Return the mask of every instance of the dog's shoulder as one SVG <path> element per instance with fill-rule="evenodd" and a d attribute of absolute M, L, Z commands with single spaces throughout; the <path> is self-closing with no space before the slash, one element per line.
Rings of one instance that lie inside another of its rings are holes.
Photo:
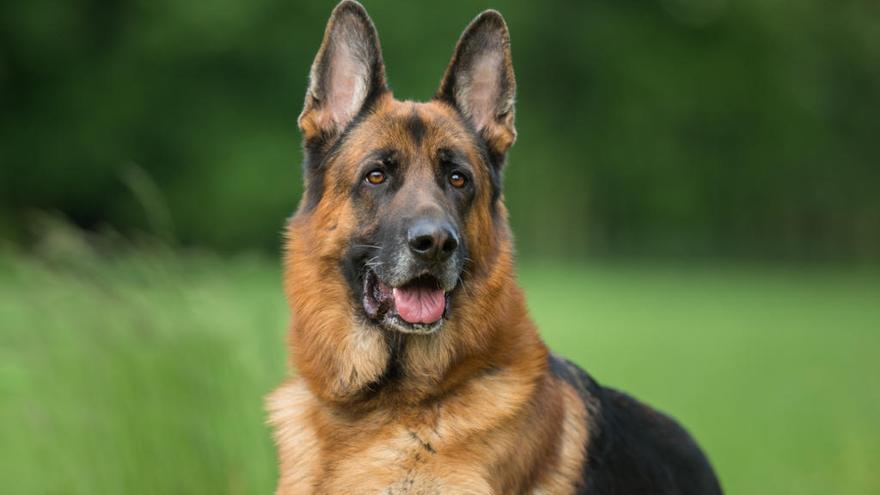
<path fill-rule="evenodd" d="M 588 412 L 588 437 L 586 449 L 586 459 L 583 466 L 583 483 L 578 494 L 603 495 L 638 493 L 696 495 L 710 495 L 721 494 L 721 488 L 707 459 L 694 440 L 676 421 L 629 396 L 614 389 L 603 387 L 582 369 L 561 357 L 551 353 L 548 364 L 551 373 L 571 386 L 577 391 Z"/>

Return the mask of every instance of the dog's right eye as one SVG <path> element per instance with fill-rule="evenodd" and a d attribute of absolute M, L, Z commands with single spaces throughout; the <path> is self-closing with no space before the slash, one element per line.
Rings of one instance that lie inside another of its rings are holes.
<path fill-rule="evenodd" d="M 386 178 L 386 174 L 382 170 L 376 169 L 367 173 L 365 177 L 366 182 L 372 185 L 379 185 L 385 182 Z"/>

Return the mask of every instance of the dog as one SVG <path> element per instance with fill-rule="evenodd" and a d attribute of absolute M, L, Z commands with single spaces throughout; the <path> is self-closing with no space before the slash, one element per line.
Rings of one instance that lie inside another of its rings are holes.
<path fill-rule="evenodd" d="M 721 494 L 721 489 L 708 461 L 692 438 L 673 420 L 622 393 L 601 386 L 579 368 L 548 350 L 529 316 L 514 274 L 512 241 L 500 181 L 507 152 L 515 140 L 514 113 L 515 83 L 507 25 L 498 11 L 484 11 L 463 32 L 433 100 L 423 103 L 395 100 L 387 85 L 378 34 L 361 4 L 345 0 L 333 10 L 310 74 L 304 108 L 297 122 L 304 141 L 304 195 L 286 230 L 284 288 L 292 315 L 289 336 L 291 362 L 297 373 L 266 398 L 280 463 L 278 495 L 307 494 Z"/>

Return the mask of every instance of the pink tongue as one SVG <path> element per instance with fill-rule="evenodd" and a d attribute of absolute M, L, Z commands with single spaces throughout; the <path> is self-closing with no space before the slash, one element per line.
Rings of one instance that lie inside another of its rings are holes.
<path fill-rule="evenodd" d="M 441 318 L 445 308 L 445 296 L 442 289 L 432 289 L 420 287 L 412 288 L 394 288 L 392 292 L 397 311 L 401 318 L 410 323 L 433 323 Z"/>

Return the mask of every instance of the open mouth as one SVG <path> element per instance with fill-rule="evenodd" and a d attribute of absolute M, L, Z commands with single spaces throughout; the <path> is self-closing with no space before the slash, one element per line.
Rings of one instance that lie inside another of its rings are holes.
<path fill-rule="evenodd" d="M 392 287 L 383 282 L 372 270 L 367 270 L 364 279 L 363 306 L 369 318 L 400 331 L 411 333 L 431 333 L 439 328 L 447 311 L 449 294 L 442 289 L 438 280 L 429 274 L 421 275 L 398 287 Z"/>

